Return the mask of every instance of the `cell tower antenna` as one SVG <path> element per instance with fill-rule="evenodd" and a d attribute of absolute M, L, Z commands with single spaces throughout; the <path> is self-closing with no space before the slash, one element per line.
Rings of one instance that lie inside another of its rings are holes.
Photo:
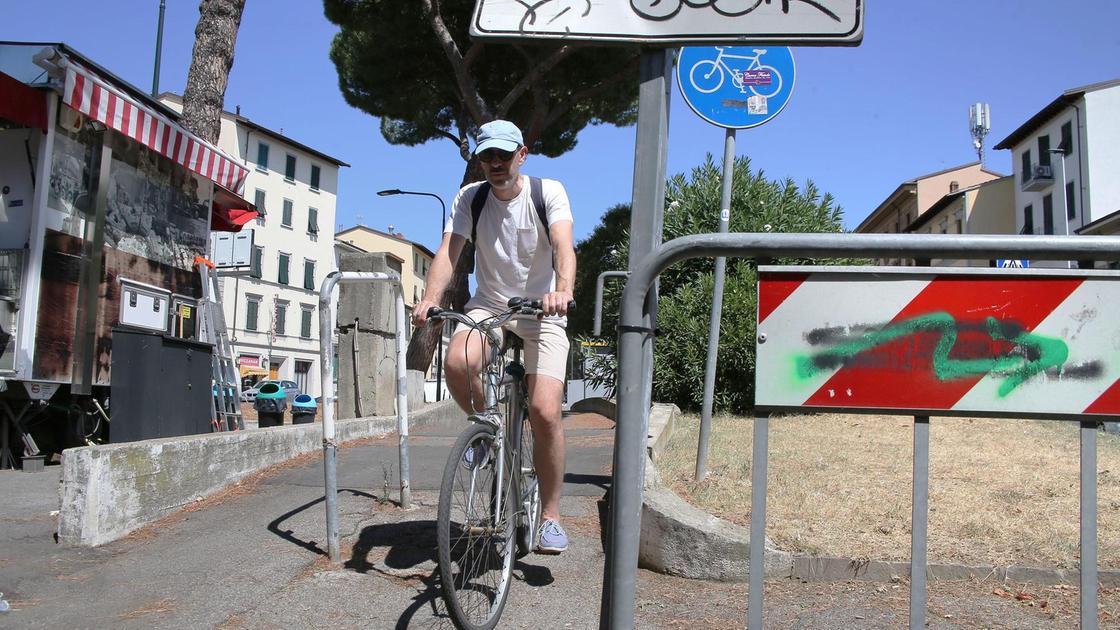
<path fill-rule="evenodd" d="M 983 166 L 983 149 L 984 139 L 990 130 L 990 112 L 988 104 L 978 102 L 969 106 L 969 120 L 970 132 L 973 139 L 973 144 L 977 152 L 979 161 Z"/>

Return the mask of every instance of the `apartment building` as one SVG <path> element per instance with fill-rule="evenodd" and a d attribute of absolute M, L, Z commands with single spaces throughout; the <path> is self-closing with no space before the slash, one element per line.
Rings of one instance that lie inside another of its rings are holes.
<path fill-rule="evenodd" d="M 245 118 L 238 112 L 223 112 L 218 146 L 250 168 L 243 195 L 254 202 L 261 216 L 242 231 L 253 231 L 251 266 L 244 274 L 222 280 L 224 311 L 235 354 L 243 376 L 249 378 L 265 377 L 295 381 L 301 391 L 316 397 L 321 394 L 319 359 L 318 289 L 325 275 L 336 268 L 333 229 L 340 169 L 349 164 Z M 174 110 L 181 111 L 182 101 L 180 96 L 164 92 L 159 99 Z"/>
<path fill-rule="evenodd" d="M 946 195 L 1003 177 L 998 173 L 985 169 L 980 161 L 919 176 L 902 183 L 860 223 L 854 232 L 861 233 L 904 233 L 910 225 L 921 217 Z M 901 259 L 883 259 L 878 264 L 905 265 L 911 262 Z"/>
<path fill-rule="evenodd" d="M 384 232 L 363 225 L 359 225 L 339 232 L 334 236 L 338 241 L 349 244 L 363 251 L 385 253 L 390 261 L 390 266 L 398 263 L 402 281 L 402 288 L 406 308 L 410 314 L 412 308 L 423 296 L 426 285 L 426 276 L 434 258 L 434 253 L 424 246 L 405 239 L 402 233 Z"/>
<path fill-rule="evenodd" d="M 1015 178 L 1014 205 L 1016 216 L 1016 232 L 1024 234 L 1115 234 L 1120 226 L 1120 130 L 1120 80 L 1112 80 L 1066 90 L 996 145 L 994 149 L 1011 151 Z"/>
<path fill-rule="evenodd" d="M 1015 230 L 1015 218 L 1013 209 L 1014 191 L 1014 176 L 1007 176 L 957 190 L 942 197 L 903 230 L 907 233 L 924 234 L 1012 234 Z M 963 261 L 955 259 L 931 259 L 931 264 L 935 266 L 992 266 L 996 261 L 986 260 Z"/>

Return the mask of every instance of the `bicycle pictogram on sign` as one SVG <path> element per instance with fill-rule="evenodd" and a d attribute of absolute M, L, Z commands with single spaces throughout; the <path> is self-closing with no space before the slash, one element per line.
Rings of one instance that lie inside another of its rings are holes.
<path fill-rule="evenodd" d="M 713 49 L 719 52 L 714 60 L 702 60 L 694 64 L 689 71 L 689 81 L 701 93 L 707 94 L 717 91 L 724 83 L 726 76 L 730 74 L 732 85 L 742 93 L 750 93 L 767 98 L 777 95 L 782 89 L 782 77 L 780 72 L 772 66 L 761 64 L 761 57 L 767 53 L 767 49 L 753 49 L 753 55 L 739 54 L 728 52 L 728 47 L 717 46 Z M 741 68 L 730 65 L 726 60 L 750 60 L 746 68 Z"/>
<path fill-rule="evenodd" d="M 727 128 L 743 129 L 761 125 L 776 116 L 789 101 L 795 83 L 795 66 L 789 47 L 763 48 L 727 46 L 683 47 L 678 57 L 677 78 L 682 94 L 689 105 L 698 115 L 715 125 Z"/>

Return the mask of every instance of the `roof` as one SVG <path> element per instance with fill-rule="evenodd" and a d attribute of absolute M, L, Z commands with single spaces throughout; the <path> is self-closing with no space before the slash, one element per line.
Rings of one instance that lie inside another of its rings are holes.
<path fill-rule="evenodd" d="M 1105 234 L 1120 233 L 1120 208 L 1108 214 L 1103 217 L 1083 226 L 1077 230 L 1077 233 L 1082 235 Z"/>
<path fill-rule="evenodd" d="M 993 147 L 998 150 L 1010 149 L 1062 111 L 1080 100 L 1086 93 L 1120 86 L 1120 79 L 1113 79 L 1067 90 L 1043 108 L 1004 139 Z"/>
<path fill-rule="evenodd" d="M 143 102 L 144 105 L 149 106 L 173 120 L 178 121 L 181 117 L 179 113 L 160 102 L 157 98 L 153 98 L 149 92 L 140 89 L 121 78 L 68 45 L 60 42 L 26 42 L 5 40 L 0 42 L 0 46 L 25 46 L 29 48 L 37 48 L 54 47 L 62 53 L 79 61 L 88 68 L 95 71 L 130 97 Z"/>
<path fill-rule="evenodd" d="M 349 167 L 349 164 L 304 144 L 280 133 L 258 124 L 240 114 L 223 110 L 222 114 L 239 124 L 273 137 L 307 153 L 342 167 Z M 171 92 L 162 92 L 159 97 L 182 103 L 182 96 Z"/>
<path fill-rule="evenodd" d="M 903 182 L 874 209 L 857 227 L 854 231 L 859 232 L 868 224 L 877 218 L 880 212 L 885 208 L 893 204 L 896 198 L 905 192 L 916 188 L 919 181 L 978 165 L 980 165 L 981 171 L 1004 178 L 1004 174 L 984 168 L 982 162 L 976 161 L 921 175 Z"/>
<path fill-rule="evenodd" d="M 342 235 L 357 231 L 363 231 L 411 245 L 424 253 L 430 258 L 434 258 L 435 254 L 424 245 L 406 239 L 401 235 L 384 232 L 363 225 L 359 225 L 336 233 L 335 236 L 336 240 L 341 240 Z"/>

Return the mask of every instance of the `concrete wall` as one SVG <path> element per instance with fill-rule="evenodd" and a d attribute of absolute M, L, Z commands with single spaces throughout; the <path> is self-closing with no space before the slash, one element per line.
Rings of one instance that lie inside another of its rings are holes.
<path fill-rule="evenodd" d="M 1074 224 L 1074 228 L 1102 218 L 1120 209 L 1120 178 L 1116 177 L 1120 169 L 1120 86 L 1086 93 L 1084 99 L 1085 111 L 1082 116 L 1085 127 L 1085 179 L 1079 193 L 1082 211 Z M 1073 174 L 1069 173 L 1066 180 L 1074 180 Z"/>
<path fill-rule="evenodd" d="M 252 473 L 322 447 L 322 424 L 316 423 L 259 429 L 68 449 L 63 453 L 58 536 L 62 543 L 94 546 L 111 542 L 198 499 L 215 493 Z M 339 442 L 392 433 L 396 428 L 397 420 L 395 416 L 338 420 L 336 426 Z M 450 415 L 461 416 L 461 412 L 452 401 L 427 406 L 409 418 L 410 426 L 422 425 Z"/>

